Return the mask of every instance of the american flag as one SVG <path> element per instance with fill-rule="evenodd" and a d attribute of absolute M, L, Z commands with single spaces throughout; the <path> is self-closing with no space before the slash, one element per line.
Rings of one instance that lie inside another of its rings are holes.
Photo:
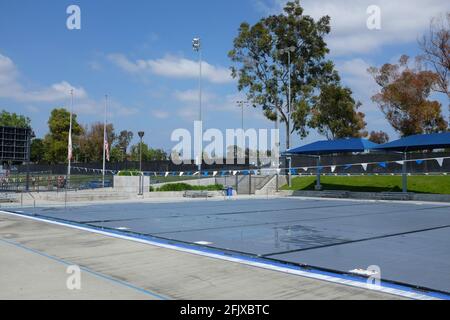
<path fill-rule="evenodd" d="M 105 139 L 104 144 L 105 149 L 106 153 L 106 159 L 109 163 L 110 159 L 109 144 L 107 139 Z"/>

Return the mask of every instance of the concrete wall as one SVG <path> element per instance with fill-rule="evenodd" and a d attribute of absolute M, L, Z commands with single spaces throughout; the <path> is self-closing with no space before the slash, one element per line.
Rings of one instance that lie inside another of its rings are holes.
<path fill-rule="evenodd" d="M 150 185 L 155 188 L 159 188 L 165 185 L 172 184 L 184 183 L 193 186 L 205 186 L 212 185 L 216 184 L 216 179 L 214 178 L 200 178 L 198 179 L 186 180 L 174 182 L 164 183 L 154 184 Z"/>
<path fill-rule="evenodd" d="M 277 176 L 275 175 L 266 185 L 259 190 L 255 190 L 255 195 L 261 195 L 272 194 L 276 193 L 277 186 Z M 287 176 L 282 175 L 278 175 L 278 189 L 280 190 L 283 186 L 287 184 Z"/>
<path fill-rule="evenodd" d="M 114 176 L 114 190 L 117 191 L 132 193 L 139 193 L 139 181 L 140 177 L 138 176 L 116 176 L 118 175 Z M 150 177 L 146 176 L 143 177 L 144 181 L 144 193 L 148 193 L 149 192 L 150 182 Z"/>

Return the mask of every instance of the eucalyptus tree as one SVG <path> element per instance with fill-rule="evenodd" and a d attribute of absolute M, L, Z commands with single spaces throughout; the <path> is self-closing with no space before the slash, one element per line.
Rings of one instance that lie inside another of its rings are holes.
<path fill-rule="evenodd" d="M 322 17 L 316 21 L 311 16 L 305 15 L 301 3 L 297 0 L 292 2 L 288 2 L 281 14 L 268 16 L 252 25 L 245 22 L 240 25 L 238 36 L 234 40 L 234 47 L 228 54 L 233 63 L 231 68 L 232 76 L 238 79 L 238 90 L 245 92 L 248 101 L 253 107 L 262 109 L 266 117 L 274 122 L 278 120 L 286 124 L 286 148 L 290 149 L 290 132 L 296 132 L 303 137 L 307 136 L 309 120 L 314 97 L 322 84 L 339 81 L 339 77 L 332 62 L 325 57 L 329 51 L 324 38 L 330 31 L 330 16 Z"/>

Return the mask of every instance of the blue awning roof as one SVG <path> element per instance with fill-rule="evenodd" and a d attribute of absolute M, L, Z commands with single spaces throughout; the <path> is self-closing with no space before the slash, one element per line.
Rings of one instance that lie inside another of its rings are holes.
<path fill-rule="evenodd" d="M 450 148 L 450 132 L 444 133 L 429 134 L 409 136 L 392 142 L 374 147 L 375 150 L 398 151 L 404 152 L 411 151 L 426 150 L 446 148 Z"/>
<path fill-rule="evenodd" d="M 287 151 L 286 154 L 300 154 L 319 155 L 339 153 L 362 152 L 372 149 L 379 145 L 365 139 L 355 138 L 348 138 L 350 139 L 328 140 L 320 141 Z"/>

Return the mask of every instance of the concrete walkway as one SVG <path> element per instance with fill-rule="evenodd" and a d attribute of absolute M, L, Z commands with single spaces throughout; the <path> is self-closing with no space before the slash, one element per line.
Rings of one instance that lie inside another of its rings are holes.
<path fill-rule="evenodd" d="M 214 259 L 92 233 L 0 213 L 0 299 L 188 299 L 241 299 L 245 300 L 266 299 L 399 299 L 389 295 L 297 276 Z M 66 272 L 68 265 L 77 265 L 82 268 L 81 291 L 72 291 L 67 289 L 66 283 L 69 276 Z"/>

